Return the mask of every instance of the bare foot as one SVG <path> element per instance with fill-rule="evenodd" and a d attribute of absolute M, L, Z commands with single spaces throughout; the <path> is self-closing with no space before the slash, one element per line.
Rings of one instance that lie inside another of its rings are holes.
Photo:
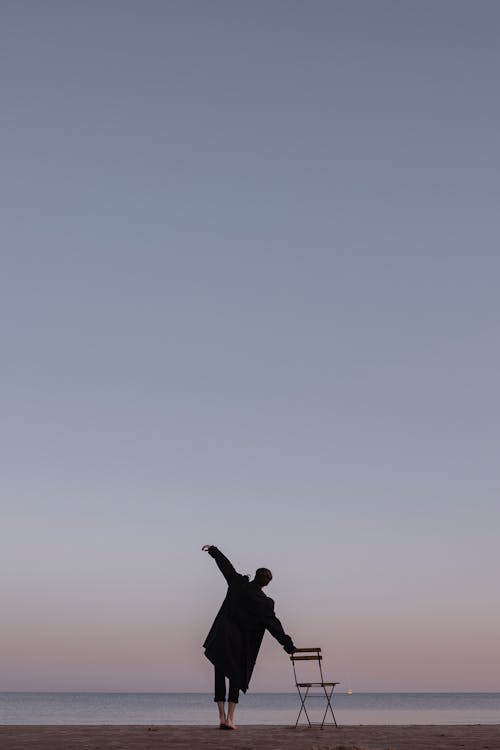
<path fill-rule="evenodd" d="M 228 730 L 237 730 L 237 728 L 234 724 L 234 723 L 228 720 L 226 720 L 225 725 L 225 729 Z"/>

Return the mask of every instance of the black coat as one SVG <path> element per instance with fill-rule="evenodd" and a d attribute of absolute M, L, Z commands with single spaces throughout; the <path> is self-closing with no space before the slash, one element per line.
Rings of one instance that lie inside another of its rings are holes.
<path fill-rule="evenodd" d="M 294 649 L 292 639 L 284 631 L 280 622 L 274 613 L 274 602 L 270 597 L 266 596 L 258 585 L 250 581 L 248 577 L 237 573 L 230 561 L 214 545 L 207 551 L 215 560 L 228 584 L 227 594 L 203 645 L 208 659 L 221 671 L 238 685 L 243 692 L 247 690 L 266 628 L 290 654 Z"/>

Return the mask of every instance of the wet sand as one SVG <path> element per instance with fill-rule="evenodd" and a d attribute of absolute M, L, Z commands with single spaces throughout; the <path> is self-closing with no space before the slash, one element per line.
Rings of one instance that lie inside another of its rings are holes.
<path fill-rule="evenodd" d="M 286 726 L 255 726 L 243 725 L 236 731 L 221 731 L 211 726 L 119 726 L 115 725 L 93 726 L 60 725 L 56 726 L 0 725 L 0 750 L 189 750 L 215 750 L 219 749 L 255 750 L 433 750 L 437 748 L 441 750 L 500 750 L 500 724 L 490 725 L 464 725 L 364 726 L 328 727 L 321 730 L 315 727 L 294 729 Z"/>

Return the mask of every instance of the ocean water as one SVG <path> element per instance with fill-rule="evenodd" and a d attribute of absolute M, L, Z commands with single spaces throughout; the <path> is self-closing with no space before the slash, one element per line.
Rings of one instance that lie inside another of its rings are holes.
<path fill-rule="evenodd" d="M 189 693 L 52 693 L 0 692 L 0 724 L 175 724 L 197 725 L 214 724 L 217 715 L 211 694 Z M 334 710 L 339 725 L 377 724 L 483 724 L 500 723 L 500 693 L 356 693 L 349 695 L 340 692 L 334 696 Z M 241 696 L 237 714 L 237 724 L 263 724 L 294 725 L 300 706 L 297 694 L 249 694 Z M 309 705 L 311 721 L 320 721 L 325 705 L 324 699 L 314 698 Z"/>

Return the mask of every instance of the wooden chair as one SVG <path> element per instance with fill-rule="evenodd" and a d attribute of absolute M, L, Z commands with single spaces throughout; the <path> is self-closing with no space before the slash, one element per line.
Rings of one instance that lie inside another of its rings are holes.
<path fill-rule="evenodd" d="M 335 687 L 340 682 L 326 682 L 323 677 L 321 648 L 316 647 L 312 648 L 298 648 L 290 657 L 293 668 L 295 683 L 299 696 L 301 704 L 295 727 L 299 726 L 298 725 L 303 712 L 309 727 L 315 726 L 319 725 L 322 730 L 325 725 L 326 720 L 329 710 L 336 728 L 338 726 L 333 712 L 332 701 L 333 692 Z M 319 674 L 320 680 L 313 682 L 303 682 L 298 680 L 297 673 L 300 669 L 296 666 L 296 662 L 302 662 L 305 661 L 316 661 L 319 669 Z M 318 697 L 325 698 L 326 706 L 321 723 L 312 724 L 306 707 L 306 702 L 308 698 Z M 309 691 L 319 689 L 319 693 Z"/>

